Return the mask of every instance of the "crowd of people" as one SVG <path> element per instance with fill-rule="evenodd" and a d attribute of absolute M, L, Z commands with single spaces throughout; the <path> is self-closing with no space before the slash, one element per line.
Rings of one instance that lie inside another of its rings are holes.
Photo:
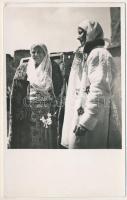
<path fill-rule="evenodd" d="M 119 118 L 116 105 L 114 99 L 114 95 L 115 79 L 117 75 L 116 68 L 111 55 L 105 47 L 104 34 L 101 26 L 98 22 L 91 20 L 85 20 L 78 25 L 78 39 L 80 44 L 75 53 L 66 90 L 66 81 L 64 76 L 61 72 L 60 68 L 57 63 L 51 61 L 46 44 L 36 44 L 32 45 L 30 51 L 31 57 L 29 58 L 27 63 L 21 63 L 17 69 L 13 81 L 10 99 L 10 116 L 9 123 L 8 148 L 15 149 L 31 149 L 35 148 L 46 149 L 94 149 L 121 148 L 121 132 L 119 124 Z M 63 95 L 65 98 L 65 105 L 63 102 Z"/>

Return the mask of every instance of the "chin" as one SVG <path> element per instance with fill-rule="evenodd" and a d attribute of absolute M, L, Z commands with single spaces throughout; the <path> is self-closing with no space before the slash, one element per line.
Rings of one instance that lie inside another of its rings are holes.
<path fill-rule="evenodd" d="M 33 59 L 35 63 L 35 64 L 39 64 L 41 62 L 37 59 Z"/>

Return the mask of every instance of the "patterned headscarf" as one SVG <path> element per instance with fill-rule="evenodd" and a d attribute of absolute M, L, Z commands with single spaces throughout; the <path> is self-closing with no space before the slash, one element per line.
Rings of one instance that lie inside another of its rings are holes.
<path fill-rule="evenodd" d="M 102 39 L 104 38 L 104 34 L 101 26 L 98 22 L 91 20 L 85 20 L 81 22 L 78 27 L 81 28 L 85 31 L 86 31 L 87 35 L 86 33 L 86 42 L 92 41 L 98 39 Z"/>

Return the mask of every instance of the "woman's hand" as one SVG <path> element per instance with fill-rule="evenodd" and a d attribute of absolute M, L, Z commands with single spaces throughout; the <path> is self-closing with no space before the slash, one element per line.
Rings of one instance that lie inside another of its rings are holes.
<path fill-rule="evenodd" d="M 76 125 L 74 131 L 72 132 L 74 132 L 76 136 L 85 136 L 87 131 L 89 130 L 84 127 L 80 125 Z"/>
<path fill-rule="evenodd" d="M 84 113 L 84 109 L 81 107 L 77 109 L 78 115 L 82 115 Z"/>

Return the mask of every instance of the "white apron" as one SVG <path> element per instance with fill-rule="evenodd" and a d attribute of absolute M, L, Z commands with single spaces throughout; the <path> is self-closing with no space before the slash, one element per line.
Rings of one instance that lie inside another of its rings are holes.
<path fill-rule="evenodd" d="M 85 58 L 83 57 L 83 53 L 79 52 L 82 54 L 82 59 L 78 57 L 79 50 L 78 50 L 75 55 L 72 66 L 69 78 L 69 80 L 67 92 L 65 104 L 65 111 L 63 127 L 62 133 L 62 137 L 61 144 L 66 147 L 69 148 L 75 148 L 76 146 L 75 141 L 76 143 L 76 137 L 73 131 L 75 127 L 78 123 L 80 116 L 78 116 L 78 114 L 77 110 L 80 106 L 84 107 L 85 103 L 85 99 L 86 93 L 85 94 L 87 82 L 86 73 L 85 62 Z M 83 86 L 83 88 L 80 87 Z"/>

